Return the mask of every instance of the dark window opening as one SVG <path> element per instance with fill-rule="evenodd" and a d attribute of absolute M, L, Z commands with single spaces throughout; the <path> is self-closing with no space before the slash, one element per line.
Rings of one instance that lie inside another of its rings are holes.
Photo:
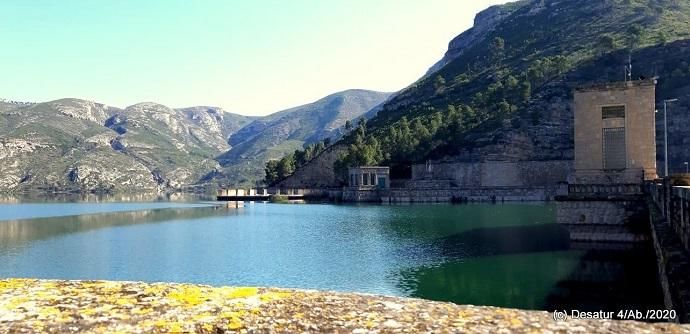
<path fill-rule="evenodd" d="M 603 128 L 603 166 L 605 170 L 620 170 L 626 168 L 626 157 L 625 128 Z"/>
<path fill-rule="evenodd" d="M 622 106 L 612 106 L 602 107 L 602 119 L 617 118 L 625 118 L 625 106 L 621 105 Z"/>

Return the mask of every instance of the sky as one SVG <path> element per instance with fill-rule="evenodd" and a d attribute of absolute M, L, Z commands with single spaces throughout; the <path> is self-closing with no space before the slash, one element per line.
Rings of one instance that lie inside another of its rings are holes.
<path fill-rule="evenodd" d="M 207 0 L 1 0 L 0 5 L 0 98 L 31 102 L 43 102 L 67 97 L 82 98 L 120 107 L 151 101 L 174 107 L 203 105 L 218 106 L 232 112 L 248 115 L 263 115 L 311 102 L 334 92 L 355 88 L 391 92 L 404 88 L 422 76 L 428 68 L 443 56 L 451 39 L 471 26 L 475 14 L 490 5 L 508 2 L 499 0 Z"/>

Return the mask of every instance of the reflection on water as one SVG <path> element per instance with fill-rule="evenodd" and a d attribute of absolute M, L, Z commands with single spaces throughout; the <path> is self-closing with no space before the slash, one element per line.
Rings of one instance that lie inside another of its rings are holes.
<path fill-rule="evenodd" d="M 462 303 L 544 309 L 560 306 L 591 307 L 590 299 L 604 306 L 628 304 L 641 308 L 659 305 L 659 292 L 648 288 L 644 295 L 635 292 L 643 286 L 655 286 L 653 259 L 649 250 L 592 250 L 569 242 L 565 231 L 555 223 L 554 206 L 541 204 L 414 205 L 410 206 L 290 205 L 248 202 L 240 206 L 165 208 L 146 207 L 139 211 L 46 218 L 0 221 L 0 276 L 75 279 L 100 279 L 185 282 L 224 285 L 276 286 L 363 292 L 411 296 Z M 66 203 L 60 212 L 83 212 L 88 203 Z M 18 212 L 39 204 L 5 204 L 5 208 Z M 588 294 L 599 294 L 599 298 L 580 298 Z M 53 204 L 42 204 L 49 210 Z"/>
<path fill-rule="evenodd" d="M 29 219 L 25 220 L 16 220 L 0 221 L 0 253 L 5 250 L 28 244 L 30 241 L 54 237 L 64 234 L 76 233 L 111 227 L 153 223 L 181 219 L 196 219 L 218 215 L 225 215 L 229 212 L 238 213 L 238 211 L 220 207 L 213 206 L 198 208 L 179 208 L 132 211 L 113 213 Z"/>
<path fill-rule="evenodd" d="M 69 203 L 61 202 L 39 203 L 22 203 L 21 205 L 4 203 L 0 203 L 0 221 L 9 220 L 70 216 L 120 212 L 172 208 L 208 207 L 218 205 L 214 203 L 195 203 L 173 202 L 161 201 L 159 202 L 105 202 Z"/>
<path fill-rule="evenodd" d="M 23 203 L 67 202 L 78 203 L 76 202 L 87 203 L 128 202 L 150 202 L 159 201 L 188 202 L 200 200 L 215 200 L 214 194 L 176 193 L 142 193 L 120 194 L 102 194 L 80 193 L 63 193 L 59 194 L 41 193 L 27 193 L 19 196 L 8 194 L 0 194 L 0 203 L 12 204 Z"/>

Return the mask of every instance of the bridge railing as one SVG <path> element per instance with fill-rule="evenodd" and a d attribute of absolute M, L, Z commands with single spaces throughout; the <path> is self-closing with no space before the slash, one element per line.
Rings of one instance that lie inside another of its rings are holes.
<path fill-rule="evenodd" d="M 646 191 L 648 195 L 660 210 L 662 215 L 671 226 L 683 243 L 685 250 L 690 250 L 690 187 L 682 186 L 672 186 L 669 178 L 667 178 L 660 182 L 649 182 L 645 184 Z"/>

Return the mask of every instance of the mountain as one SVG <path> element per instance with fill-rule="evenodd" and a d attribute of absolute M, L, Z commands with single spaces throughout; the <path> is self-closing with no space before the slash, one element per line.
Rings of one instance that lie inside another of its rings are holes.
<path fill-rule="evenodd" d="M 227 139 L 235 131 L 253 119 L 248 117 L 231 114 L 218 108 L 200 107 L 173 109 L 154 103 L 142 103 L 121 109 L 94 102 L 76 99 L 63 99 L 49 102 L 32 104 L 0 103 L 0 191 L 50 191 L 95 192 L 119 191 L 132 192 L 172 189 L 197 183 L 208 172 L 220 167 L 214 158 L 230 148 Z"/>
<path fill-rule="evenodd" d="M 507 17 L 520 6 L 525 4 L 525 0 L 514 2 L 503 5 L 492 6 L 482 11 L 475 16 L 473 27 L 464 32 L 452 39 L 449 43 L 448 49 L 443 58 L 436 63 L 428 70 L 427 75 L 434 73 L 449 63 L 454 59 L 458 57 L 473 44 L 484 38 L 486 38 L 503 19 Z"/>
<path fill-rule="evenodd" d="M 690 24 L 690 0 L 526 0 L 490 8 L 478 14 L 473 28 L 461 34 L 450 42 L 448 51 L 439 63 L 433 65 L 427 75 L 390 98 L 364 127 L 356 129 L 336 144 L 344 154 L 336 162 L 336 166 L 383 164 L 392 166 L 392 173 L 403 178 L 410 164 L 430 159 L 456 161 L 511 161 L 573 159 L 572 90 L 579 85 L 623 80 L 624 66 L 632 59 L 634 78 L 659 76 L 657 102 L 669 97 L 679 98 L 670 117 L 669 145 L 670 166 L 677 171 L 689 157 L 683 126 L 690 119 L 688 109 L 690 105 Z M 330 180 L 332 185 L 338 185 L 338 168 Z M 305 185 L 303 181 L 287 179 L 284 183 Z M 318 157 L 304 167 L 321 165 Z M 323 160 L 333 160 L 332 154 L 325 154 Z"/>
<path fill-rule="evenodd" d="M 265 117 L 250 117 L 229 113 L 218 107 L 200 106 L 176 109 L 152 102 L 139 103 L 122 109 L 90 101 L 75 99 L 64 99 L 41 103 L 22 103 L 0 100 L 0 192 L 24 192 L 37 191 L 60 192 L 154 192 L 181 189 L 192 186 L 215 185 L 220 182 L 232 184 L 250 184 L 263 178 L 263 165 L 270 159 L 280 158 L 287 153 L 327 138 L 339 138 L 346 121 L 361 117 L 385 100 L 389 94 L 360 90 L 350 90 L 330 95 L 313 103 L 279 112 Z"/>
<path fill-rule="evenodd" d="M 230 136 L 229 144 L 233 146 L 229 151 L 221 155 L 217 159 L 223 166 L 224 178 L 230 182 L 245 184 L 251 184 L 264 178 L 264 166 L 267 161 L 280 158 L 287 154 L 304 148 L 305 145 L 316 143 L 327 138 L 338 139 L 343 133 L 343 127 L 348 120 L 353 120 L 362 117 L 387 99 L 391 94 L 364 90 L 347 90 L 329 95 L 315 102 L 281 111 L 255 120 Z"/>

